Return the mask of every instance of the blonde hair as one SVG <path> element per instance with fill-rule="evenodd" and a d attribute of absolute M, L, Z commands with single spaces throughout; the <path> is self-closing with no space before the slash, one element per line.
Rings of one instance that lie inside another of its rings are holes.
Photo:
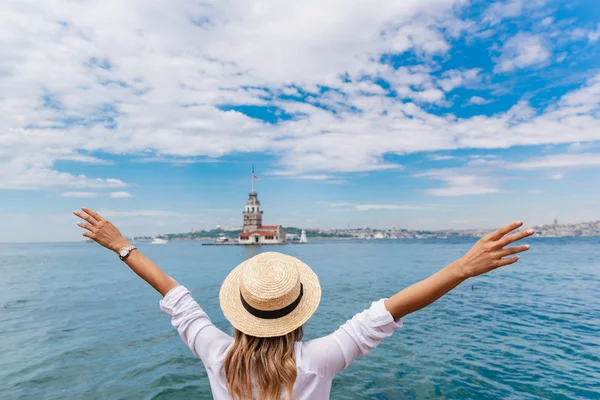
<path fill-rule="evenodd" d="M 242 400 L 252 399 L 253 393 L 253 381 L 256 388 L 259 399 L 270 400 L 279 400 L 284 393 L 287 400 L 291 399 L 293 388 L 297 375 L 295 352 L 295 343 L 303 338 L 303 331 L 301 327 L 283 336 L 261 338 L 248 335 L 235 329 L 235 340 L 224 361 L 224 367 L 228 389 L 232 398 Z"/>

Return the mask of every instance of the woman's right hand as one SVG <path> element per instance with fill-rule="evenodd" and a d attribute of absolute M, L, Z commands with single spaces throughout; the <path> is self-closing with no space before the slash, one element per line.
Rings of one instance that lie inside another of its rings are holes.
<path fill-rule="evenodd" d="M 529 250 L 530 245 L 523 245 L 505 248 L 507 246 L 524 238 L 532 235 L 535 231 L 530 229 L 508 235 L 509 233 L 522 226 L 523 221 L 517 221 L 503 227 L 492 233 L 482 238 L 462 257 L 457 262 L 466 278 L 477 276 L 488 272 L 497 268 L 515 263 L 519 258 L 518 256 L 508 257 L 508 256 Z"/>
<path fill-rule="evenodd" d="M 79 211 L 74 211 L 74 214 L 87 222 L 88 223 L 78 222 L 77 225 L 87 230 L 83 234 L 83 236 L 87 237 L 106 248 L 118 253 L 121 248 L 129 246 L 129 242 L 123 237 L 118 229 L 114 225 L 92 210 L 85 207 L 82 207 L 83 212 Z"/>

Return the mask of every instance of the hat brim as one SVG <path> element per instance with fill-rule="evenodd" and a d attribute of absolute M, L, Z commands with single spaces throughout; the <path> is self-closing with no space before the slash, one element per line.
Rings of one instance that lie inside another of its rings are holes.
<path fill-rule="evenodd" d="M 242 305 L 240 293 L 240 282 L 245 262 L 234 268 L 225 279 L 221 287 L 219 297 L 220 305 L 226 319 L 238 330 L 246 334 L 257 337 L 269 337 L 282 336 L 293 331 L 305 323 L 317 309 L 321 298 L 321 289 L 318 278 L 309 266 L 295 258 L 300 280 L 303 286 L 303 295 L 297 307 L 287 315 L 273 319 L 263 319 L 250 314 Z"/>

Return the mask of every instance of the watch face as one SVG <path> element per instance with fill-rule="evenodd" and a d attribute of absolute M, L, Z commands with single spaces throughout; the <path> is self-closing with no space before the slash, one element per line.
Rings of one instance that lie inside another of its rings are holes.
<path fill-rule="evenodd" d="M 123 257 L 127 256 L 128 252 L 128 250 L 126 249 L 121 249 L 119 252 L 120 256 Z"/>

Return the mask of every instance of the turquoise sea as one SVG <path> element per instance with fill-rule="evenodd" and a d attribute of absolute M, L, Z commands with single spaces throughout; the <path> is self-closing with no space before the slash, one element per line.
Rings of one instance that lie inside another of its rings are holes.
<path fill-rule="evenodd" d="M 331 399 L 600 399 L 600 238 L 529 239 L 532 249 L 515 265 L 466 282 L 437 303 L 404 319 L 404 327 L 369 355 L 359 359 L 335 379 Z M 0 244 L 0 399 L 211 399 L 210 388 L 203 366 L 181 342 L 169 320 L 158 308 L 159 295 L 131 272 L 116 256 L 94 244 Z M 259 248 L 202 246 L 197 242 L 172 242 L 165 246 L 139 244 L 140 249 L 190 290 L 220 328 L 230 330 L 218 307 L 219 285 L 232 267 L 260 251 L 280 251 L 302 258 L 318 273 L 323 289 L 323 302 L 305 330 L 308 339 L 329 333 L 373 301 L 389 295 L 429 275 L 464 253 L 475 240 L 448 240 L 344 241 L 314 241 L 309 244 Z"/>

